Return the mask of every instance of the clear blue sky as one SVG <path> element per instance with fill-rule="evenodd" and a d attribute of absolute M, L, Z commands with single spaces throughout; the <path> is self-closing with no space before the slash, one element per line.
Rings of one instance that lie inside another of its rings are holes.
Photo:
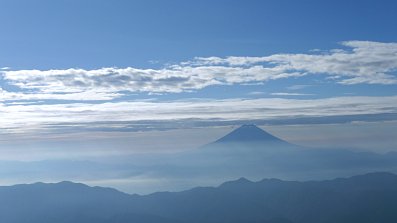
<path fill-rule="evenodd" d="M 338 47 L 338 42 L 352 40 L 366 40 L 382 42 L 395 42 L 397 34 L 397 3 L 393 1 L 317 1 L 313 0 L 291 1 L 282 0 L 274 1 L 205 1 L 184 1 L 180 0 L 162 1 L 145 0 L 123 1 L 85 0 L 53 1 L 1 0 L 0 5 L 0 25 L 1 29 L 0 44 L 0 65 L 19 69 L 45 69 L 78 67 L 89 69 L 113 66 L 122 67 L 131 66 L 143 68 L 154 66 L 148 61 L 160 61 L 161 63 L 186 61 L 198 56 L 263 56 L 276 53 L 302 53 L 312 49 L 330 49 Z"/>

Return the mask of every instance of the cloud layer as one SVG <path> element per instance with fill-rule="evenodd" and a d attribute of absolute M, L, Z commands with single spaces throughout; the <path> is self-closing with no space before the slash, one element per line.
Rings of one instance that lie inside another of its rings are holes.
<path fill-rule="evenodd" d="M 3 80 L 8 85 L 19 88 L 19 91 L 11 91 L 1 90 L 2 100 L 58 99 L 63 100 L 109 100 L 125 95 L 138 92 L 157 93 L 177 93 L 201 89 L 213 85 L 225 85 L 257 83 L 261 83 L 272 80 L 310 75 L 324 75 L 329 79 L 334 80 L 338 83 L 347 85 L 358 84 L 397 84 L 397 43 L 386 43 L 363 41 L 349 41 L 341 43 L 344 49 L 337 49 L 309 54 L 277 54 L 261 57 L 198 57 L 191 61 L 184 62 L 160 69 L 142 69 L 129 67 L 125 68 L 105 68 L 90 70 L 72 68 L 63 70 L 1 70 Z"/>
<path fill-rule="evenodd" d="M 142 102 L 135 101 L 125 102 L 110 102 L 97 104 L 83 103 L 57 104 L 0 104 L 0 132 L 5 133 L 32 132 L 40 130 L 41 134 L 47 131 L 67 129 L 66 127 L 87 128 L 92 129 L 105 127 L 108 129 L 113 128 L 118 131 L 122 131 L 128 127 L 128 122 L 151 121 L 161 121 L 177 123 L 182 127 L 191 120 L 204 120 L 211 121 L 216 125 L 217 121 L 256 120 L 266 120 L 307 117 L 323 117 L 339 115 L 355 115 L 366 114 L 397 113 L 397 95 L 387 97 L 340 97 L 321 99 L 304 100 L 275 98 L 257 99 L 200 100 L 196 101 Z"/>
<path fill-rule="evenodd" d="M 385 43 L 362 41 L 341 42 L 343 49 L 336 49 L 323 52 L 316 51 L 309 54 L 277 54 L 261 57 L 199 57 L 192 60 L 158 69 L 120 68 L 113 67 L 90 70 L 73 68 L 61 70 L 12 70 L 8 68 L 1 70 L 0 86 L 0 133 L 26 132 L 39 130 L 43 132 L 56 129 L 81 128 L 101 129 L 106 122 L 106 128 L 125 129 L 129 122 L 150 121 L 168 121 L 184 123 L 184 120 L 209 120 L 213 121 L 262 120 L 308 117 L 325 117 L 333 115 L 351 115 L 397 113 L 397 96 L 380 97 L 336 97 L 307 100 L 282 99 L 278 98 L 242 99 L 244 95 L 236 96 L 232 99 L 209 99 L 178 101 L 132 101 L 122 97 L 144 92 L 149 94 L 186 92 L 198 90 L 213 85 L 258 85 L 271 80 L 293 78 L 311 75 L 319 75 L 341 84 L 397 84 L 397 43 Z M 313 94 L 284 91 L 278 88 L 277 92 L 266 93 L 268 97 L 297 96 L 308 96 Z M 311 86 L 303 83 L 291 86 L 286 90 L 298 90 Z M 247 95 L 262 95 L 264 91 L 253 91 Z"/>

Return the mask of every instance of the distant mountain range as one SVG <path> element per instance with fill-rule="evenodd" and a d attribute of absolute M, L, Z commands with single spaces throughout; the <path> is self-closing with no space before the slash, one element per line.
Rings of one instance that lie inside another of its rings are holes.
<path fill-rule="evenodd" d="M 20 174 L 27 170 L 43 174 L 73 173 L 77 175 L 83 174 L 98 177 L 112 176 L 116 171 L 120 178 L 144 175 L 154 179 L 159 178 L 177 181 L 183 179 L 240 179 L 226 182 L 217 187 L 200 187 L 180 192 L 159 192 L 147 195 L 130 195 L 110 188 L 94 187 L 66 181 L 54 184 L 39 183 L 0 187 L 0 222 L 9 223 L 124 223 L 134 222 L 145 223 L 327 223 L 380 223 L 397 222 L 397 175 L 387 172 L 395 172 L 397 165 L 397 153 L 382 154 L 336 149 L 325 149 L 305 148 L 291 144 L 270 134 L 254 125 L 243 125 L 222 138 L 190 152 L 155 156 L 139 156 L 134 159 L 127 158 L 128 163 L 104 164 L 93 162 L 45 161 L 24 164 L 15 163 L 14 174 Z M 283 181 L 274 178 L 285 175 L 287 179 L 328 179 L 338 176 L 355 175 L 368 172 L 374 172 L 348 178 L 320 181 Z M 259 181 L 253 183 L 242 176 Z M 259 180 L 265 177 L 274 179 Z"/>
<path fill-rule="evenodd" d="M 133 193 L 150 193 L 156 191 L 170 190 L 175 191 L 187 189 L 199 185 L 216 185 L 222 182 L 241 177 L 246 177 L 253 180 L 259 180 L 265 178 L 275 178 L 293 180 L 317 180 L 330 179 L 338 177 L 345 177 L 372 172 L 388 172 L 397 173 L 397 152 L 391 152 L 384 154 L 343 149 L 307 148 L 292 144 L 269 133 L 254 125 L 250 124 L 239 127 L 217 140 L 213 142 L 196 149 L 191 149 L 187 152 L 160 154 L 153 153 L 147 154 L 138 154 L 127 156 L 106 157 L 106 162 L 95 160 L 49 160 L 30 162 L 0 161 L 0 177 L 5 181 L 19 181 L 29 178 L 23 182 L 31 182 L 37 179 L 51 182 L 63 180 L 68 180 L 81 182 L 96 181 L 111 181 L 116 182 L 120 179 L 125 182 L 124 187 L 112 184 L 119 189 Z M 133 184 L 138 182 L 143 178 L 146 184 Z M 131 179 L 131 183 L 124 180 Z"/>
<path fill-rule="evenodd" d="M 266 179 L 256 182 L 252 182 L 244 178 L 224 183 L 218 187 L 200 187 L 180 192 L 166 192 L 156 193 L 144 196 L 126 194 L 110 188 L 90 187 L 83 184 L 68 182 L 62 182 L 54 184 L 47 184 L 41 183 L 0 187 L 0 222 L 9 223 L 120 223 L 136 222 L 143 223 L 278 223 L 347 223 L 358 222 L 362 223 L 397 222 L 397 175 L 381 172 L 345 178 L 341 178 L 325 181 L 310 181 L 306 182 L 290 181 L 283 181 L 275 179 Z"/>

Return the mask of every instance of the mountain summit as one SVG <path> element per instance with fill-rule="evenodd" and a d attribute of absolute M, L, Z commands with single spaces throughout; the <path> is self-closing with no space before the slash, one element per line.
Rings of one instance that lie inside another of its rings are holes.
<path fill-rule="evenodd" d="M 259 142 L 280 143 L 287 143 L 281 139 L 276 137 L 265 131 L 253 124 L 245 124 L 234 130 L 228 134 L 214 142 L 217 143 L 225 143 L 246 142 Z"/>

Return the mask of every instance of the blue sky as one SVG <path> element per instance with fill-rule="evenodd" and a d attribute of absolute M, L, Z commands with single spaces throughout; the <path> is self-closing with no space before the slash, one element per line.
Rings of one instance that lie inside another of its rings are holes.
<path fill-rule="evenodd" d="M 266 125 L 277 123 L 302 124 L 302 120 L 316 119 L 317 124 L 330 124 L 355 121 L 395 121 L 397 110 L 397 18 L 395 1 L 175 1 L 14 1 L 0 1 L 0 103 L 2 147 L 7 147 L 15 138 L 39 141 L 37 147 L 52 147 L 52 137 L 69 138 L 74 141 L 81 141 L 79 134 L 110 134 L 151 130 L 163 130 L 205 127 L 225 127 L 250 122 Z"/>

